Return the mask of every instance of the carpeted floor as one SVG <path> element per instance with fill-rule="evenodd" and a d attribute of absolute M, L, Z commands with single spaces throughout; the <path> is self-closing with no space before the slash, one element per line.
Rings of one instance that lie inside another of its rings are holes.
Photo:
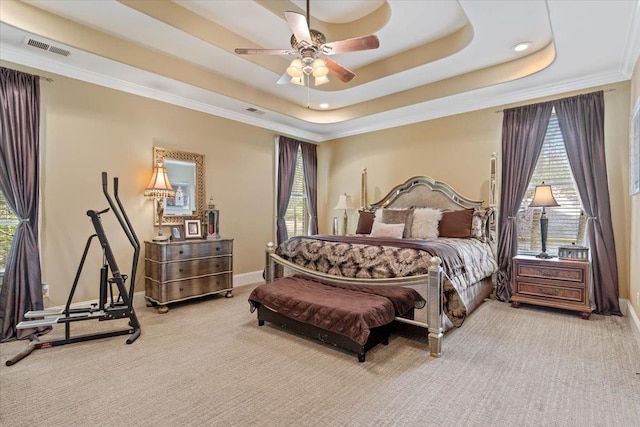
<path fill-rule="evenodd" d="M 0 344 L 0 426 L 84 426 L 101 425 L 124 426 L 386 426 L 640 426 L 640 352 L 626 318 L 594 316 L 588 322 L 573 313 L 528 306 L 515 310 L 505 303 L 487 301 L 458 329 L 445 333 L 442 358 L 430 358 L 424 340 L 395 335 L 388 346 L 378 346 L 367 353 L 367 362 L 358 364 L 356 356 L 283 331 L 267 324 L 259 328 L 254 314 L 250 314 L 247 299 L 253 285 L 235 289 L 233 298 L 213 297 L 171 306 L 169 313 L 160 315 L 150 308 L 138 309 L 143 335 L 132 345 L 124 344 L 127 336 L 39 350 L 9 368 L 4 362 L 25 347 L 25 341 Z M 85 332 L 116 328 L 115 322 L 79 322 L 74 330 Z M 62 326 L 56 326 L 55 334 L 62 333 Z"/>

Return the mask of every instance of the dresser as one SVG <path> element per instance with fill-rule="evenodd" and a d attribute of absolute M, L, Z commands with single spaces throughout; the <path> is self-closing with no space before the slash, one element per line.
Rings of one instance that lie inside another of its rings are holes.
<path fill-rule="evenodd" d="M 519 255 L 513 258 L 512 271 L 513 294 L 510 299 L 512 306 L 516 308 L 522 303 L 532 304 L 580 312 L 583 319 L 588 319 L 591 313 L 588 285 L 589 281 L 589 262 L 554 259 L 542 259 L 531 256 Z"/>
<path fill-rule="evenodd" d="M 225 297 L 232 297 L 233 281 L 233 239 L 224 238 L 217 240 L 190 240 L 175 242 L 153 242 L 145 241 L 145 297 L 149 305 L 159 305 L 158 312 L 165 313 L 169 310 L 166 304 L 207 295 L 225 292 Z"/>

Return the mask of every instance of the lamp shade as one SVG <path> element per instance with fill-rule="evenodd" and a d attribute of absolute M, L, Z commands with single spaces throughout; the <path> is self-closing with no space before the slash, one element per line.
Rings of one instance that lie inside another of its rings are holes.
<path fill-rule="evenodd" d="M 529 206 L 530 207 L 549 207 L 560 206 L 555 199 L 553 195 L 552 190 L 550 185 L 545 185 L 544 182 L 540 185 L 536 185 L 534 196 Z"/>
<path fill-rule="evenodd" d="M 340 196 L 337 204 L 334 209 L 339 210 L 345 209 L 343 210 L 353 209 L 351 200 L 351 196 L 344 193 L 346 194 L 344 194 Z"/>
<path fill-rule="evenodd" d="M 147 197 L 160 198 L 173 197 L 175 193 L 174 189 L 173 189 L 169 180 L 167 171 L 163 164 L 160 162 L 154 167 L 151 179 L 143 194 Z"/>

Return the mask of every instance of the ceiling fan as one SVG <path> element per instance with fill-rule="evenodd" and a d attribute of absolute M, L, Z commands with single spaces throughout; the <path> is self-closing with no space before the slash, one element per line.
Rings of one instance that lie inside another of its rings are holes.
<path fill-rule="evenodd" d="M 370 35 L 327 43 L 325 35 L 319 31 L 309 28 L 309 0 L 306 1 L 306 15 L 290 11 L 285 11 L 285 17 L 293 33 L 290 41 L 291 49 L 252 49 L 236 48 L 234 53 L 239 54 L 297 55 L 297 57 L 291 62 L 286 71 L 276 83 L 281 84 L 291 83 L 305 85 L 305 78 L 314 77 L 314 85 L 317 86 L 328 82 L 327 74 L 330 73 L 343 82 L 349 82 L 355 77 L 355 73 L 333 60 L 327 57 L 331 55 L 364 50 L 375 49 L 379 47 L 379 41 L 376 35 Z"/>

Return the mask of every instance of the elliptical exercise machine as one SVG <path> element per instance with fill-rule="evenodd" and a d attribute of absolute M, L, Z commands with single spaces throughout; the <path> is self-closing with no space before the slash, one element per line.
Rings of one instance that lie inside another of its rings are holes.
<path fill-rule="evenodd" d="M 107 191 L 107 173 L 102 171 L 102 182 L 103 192 L 110 207 L 100 211 L 88 210 L 87 214 L 91 219 L 95 232 L 88 239 L 65 307 L 26 312 L 25 318 L 34 320 L 26 320 L 19 323 L 16 328 L 22 329 L 59 324 L 65 324 L 65 338 L 46 341 L 41 341 L 34 335 L 26 349 L 6 362 L 6 366 L 11 366 L 30 354 L 33 350 L 122 335 L 131 335 L 126 341 L 127 345 L 133 343 L 141 334 L 140 326 L 133 307 L 133 300 L 136 272 L 140 249 L 140 244 L 118 196 L 118 178 L 114 177 L 114 196 L 117 207 Z M 103 265 L 100 270 L 100 284 L 99 303 L 86 306 L 70 306 L 90 247 L 95 237 L 99 239 L 103 252 Z M 111 209 L 134 249 L 130 286 L 127 292 L 125 285 L 128 276 L 121 274 L 102 225 L 100 215 L 107 213 Z M 129 318 L 129 328 L 71 337 L 70 323 L 74 322 L 95 319 L 99 321 L 113 320 Z M 118 297 L 114 297 L 113 284 L 117 287 Z M 109 269 L 113 277 L 108 278 Z"/>

